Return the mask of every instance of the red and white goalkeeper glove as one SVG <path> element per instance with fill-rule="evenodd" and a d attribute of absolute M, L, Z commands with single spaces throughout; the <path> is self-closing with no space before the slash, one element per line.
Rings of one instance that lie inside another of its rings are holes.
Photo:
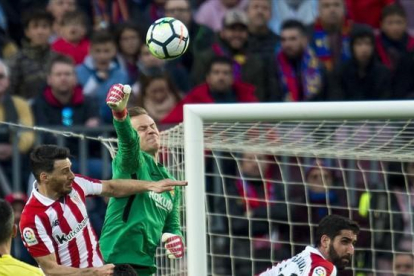
<path fill-rule="evenodd" d="M 162 242 L 165 242 L 164 248 L 165 247 L 168 258 L 173 259 L 178 259 L 183 257 L 184 255 L 184 245 L 181 236 L 169 233 L 164 233 L 162 236 Z"/>
<path fill-rule="evenodd" d="M 126 107 L 131 92 L 131 88 L 129 85 L 115 84 L 116 85 L 112 85 L 107 94 L 106 102 L 108 106 L 112 109 L 113 116 L 117 119 L 124 119 L 127 113 Z"/>

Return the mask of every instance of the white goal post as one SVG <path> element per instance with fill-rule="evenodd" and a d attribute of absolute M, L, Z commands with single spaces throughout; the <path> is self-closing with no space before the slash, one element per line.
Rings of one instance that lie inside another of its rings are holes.
<path fill-rule="evenodd" d="M 190 183 L 186 189 L 186 216 L 187 238 L 186 236 L 188 276 L 207 276 L 207 249 L 205 204 L 206 204 L 205 188 L 204 143 L 203 122 L 248 122 L 305 121 L 323 121 L 336 120 L 347 121 L 357 120 L 361 121 L 368 120 L 409 120 L 414 117 L 414 101 L 379 101 L 375 102 L 322 102 L 284 103 L 231 104 L 184 105 L 185 179 Z M 387 153 L 383 147 L 373 147 L 366 151 L 361 150 L 355 153 L 362 159 L 377 155 L 384 155 L 384 160 L 387 160 Z M 407 151 L 402 150 L 391 159 L 396 159 L 401 161 L 413 159 L 409 156 L 412 149 L 411 142 L 406 147 Z M 302 147 L 298 145 L 297 151 L 290 149 L 293 154 L 304 153 L 304 157 L 308 151 L 309 156 L 314 156 L 318 149 L 317 147 Z M 283 147 L 274 146 L 272 154 L 286 154 Z M 352 157 L 345 149 L 342 158 L 346 159 Z M 320 152 L 320 156 L 324 156 L 324 152 Z"/>

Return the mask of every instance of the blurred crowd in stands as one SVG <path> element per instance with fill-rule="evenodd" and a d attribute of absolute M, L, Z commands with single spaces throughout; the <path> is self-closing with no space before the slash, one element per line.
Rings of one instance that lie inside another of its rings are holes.
<path fill-rule="evenodd" d="M 183 105 L 187 103 L 222 103 L 386 100 L 414 99 L 414 35 L 414 1 L 410 0 L 48 0 L 0 0 L 0 120 L 30 126 L 57 127 L 70 129 L 76 125 L 90 129 L 112 124 L 112 115 L 105 102 L 106 94 L 110 86 L 116 83 L 129 84 L 133 87 L 129 105 L 144 107 L 162 129 L 183 121 Z M 186 25 L 190 34 L 190 47 L 183 56 L 174 60 L 160 60 L 151 55 L 145 43 L 146 32 L 152 21 L 165 16 L 175 17 Z M 0 125 L 0 179 L 12 179 L 13 142 L 17 143 L 21 158 L 22 190 L 9 195 L 0 187 L 0 196 L 8 198 L 18 213 L 26 199 L 25 193 L 30 190 L 27 154 L 37 142 L 33 132 L 22 132 L 15 142 L 8 126 Z M 288 206 L 277 206 L 278 213 L 267 214 L 269 209 L 256 200 L 264 197 L 285 198 L 288 194 L 270 185 L 245 184 L 240 182 L 224 192 L 237 195 L 251 195 L 252 199 L 234 202 L 231 214 L 246 215 L 246 205 L 259 216 L 287 222 Z M 104 179 L 112 176 L 102 174 L 102 160 L 99 144 L 88 143 L 87 176 Z M 351 203 L 339 202 L 347 197 L 311 185 L 308 200 L 346 207 Z M 248 223 L 241 219 L 233 223 L 233 234 L 252 235 L 269 238 L 269 225 L 255 225 L 250 233 Z M 106 203 L 93 198 L 89 203 L 96 225 L 95 230 L 101 227 Z M 74 156 L 74 172 L 79 171 L 79 149 L 77 139 L 69 139 L 66 144 Z M 385 209 L 396 208 L 411 211 L 414 206 L 403 198 L 394 198 Z M 321 169 L 314 174 L 312 170 L 306 173 L 307 183 L 332 176 L 329 171 Z M 33 263 L 18 239 L 13 247 L 15 256 L 26 262 Z M 409 231 L 406 223 L 412 219 L 400 215 L 397 226 L 381 225 L 382 229 Z M 316 223 L 327 211 L 317 209 L 311 222 L 306 210 L 293 212 L 305 215 L 300 221 Z M 291 249 L 281 250 L 285 245 L 274 243 L 279 260 L 292 254 Z M 388 249 L 394 248 L 389 237 L 373 237 L 375 241 L 386 243 L 374 245 Z M 267 243 L 257 242 L 255 251 L 259 257 L 268 255 Z M 279 238 L 291 234 L 281 226 L 270 232 Z M 373 256 L 365 256 L 359 260 L 362 268 L 372 266 Z M 55 134 L 42 135 L 42 143 L 57 143 Z M 246 174 L 257 174 L 257 168 L 245 164 Z M 378 265 L 393 261 L 393 257 L 385 254 L 376 257 L 386 259 Z M 285 237 L 287 241 L 304 239 L 307 235 L 301 233 L 300 237 Z M 399 255 L 394 258 L 404 264 L 407 256 Z M 293 197 L 289 201 L 305 202 L 305 198 Z M 408 260 L 413 274 L 413 258 L 410 252 Z M 241 254 L 249 253 L 245 250 L 232 249 Z M 365 219 L 369 214 L 355 214 Z M 293 194 L 305 196 L 304 191 Z M 382 204 L 378 195 L 376 204 Z M 244 246 L 242 240 L 236 246 Z M 238 267 L 244 271 L 243 263 Z M 253 158 L 247 154 L 246 160 Z"/>

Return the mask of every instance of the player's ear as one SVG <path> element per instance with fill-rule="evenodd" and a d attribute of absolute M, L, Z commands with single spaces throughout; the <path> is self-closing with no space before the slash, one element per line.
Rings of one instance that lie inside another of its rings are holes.
<path fill-rule="evenodd" d="M 327 249 L 329 246 L 330 242 L 330 238 L 326 235 L 322 235 L 321 240 L 321 244 L 322 248 Z"/>
<path fill-rule="evenodd" d="M 18 228 L 16 227 L 19 227 L 15 224 L 13 225 L 12 234 L 12 238 L 15 238 L 17 235 Z"/>
<path fill-rule="evenodd" d="M 39 176 L 41 182 L 43 182 L 47 180 L 48 178 L 48 174 L 45 172 L 41 172 Z"/>

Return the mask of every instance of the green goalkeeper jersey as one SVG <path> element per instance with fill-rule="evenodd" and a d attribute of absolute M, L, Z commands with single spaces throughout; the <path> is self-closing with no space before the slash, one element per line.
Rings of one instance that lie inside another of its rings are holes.
<path fill-rule="evenodd" d="M 111 198 L 108 205 L 100 241 L 101 251 L 105 262 L 117 264 L 131 264 L 137 267 L 149 267 L 147 273 L 154 273 L 156 269 L 154 259 L 157 247 L 164 232 L 176 234 L 181 236 L 179 207 L 180 203 L 180 188 L 176 187 L 173 191 L 158 194 L 152 191 L 121 198 Z M 140 180 L 157 181 L 168 178 L 173 179 L 164 166 L 156 162 L 152 156 L 140 150 L 140 141 L 137 133 L 132 126 L 128 115 L 125 121 L 121 122 L 114 120 L 114 124 L 118 139 L 118 152 L 112 163 L 113 179 L 128 179 L 132 178 Z"/>

